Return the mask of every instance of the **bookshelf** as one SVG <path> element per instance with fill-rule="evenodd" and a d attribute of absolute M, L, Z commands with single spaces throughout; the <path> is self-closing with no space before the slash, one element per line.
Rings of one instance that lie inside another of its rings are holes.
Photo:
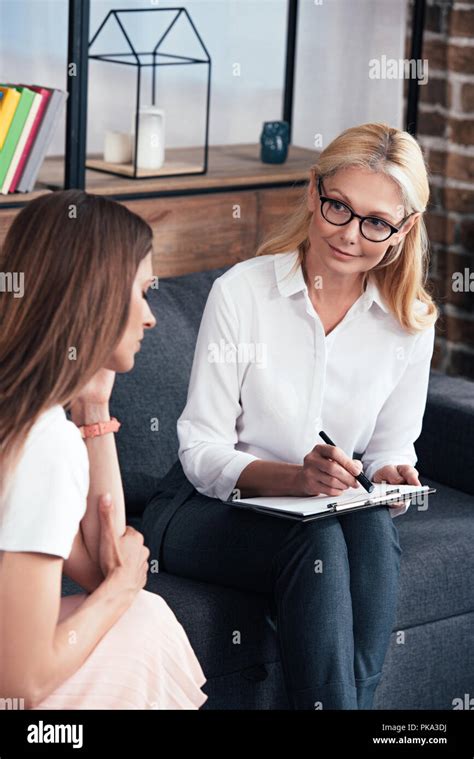
<path fill-rule="evenodd" d="M 47 157 L 42 165 L 34 191 L 27 194 L 0 195 L 0 245 L 9 225 L 20 208 L 39 195 L 65 188 L 76 188 L 107 196 L 122 202 L 149 222 L 155 233 L 154 271 L 161 276 L 172 276 L 224 266 L 254 255 L 256 246 L 301 196 L 301 187 L 309 179 L 309 168 L 316 160 L 317 152 L 290 145 L 288 160 L 283 164 L 271 165 L 260 162 L 260 144 L 209 146 L 208 172 L 204 174 L 143 179 L 135 179 L 98 172 L 86 168 L 86 147 L 89 23 L 90 0 L 68 0 L 68 61 L 76 64 L 77 76 L 68 77 L 68 97 L 66 109 L 66 148 L 64 157 Z M 291 136 L 298 10 L 298 0 L 288 0 L 285 76 L 283 91 L 283 119 L 289 123 Z M 416 128 L 417 90 L 410 95 L 406 128 L 413 133 L 413 120 Z M 167 159 L 184 162 L 190 159 L 193 148 L 167 150 Z M 422 23 L 420 12 L 413 13 L 413 46 L 419 48 Z M 229 210 L 236 204 L 241 206 L 243 223 L 230 223 Z M 417 88 L 417 80 L 409 79 L 409 88 Z M 88 155 L 88 159 L 100 160 L 101 156 Z M 416 8 L 423 0 L 415 0 Z"/>
<path fill-rule="evenodd" d="M 64 188 L 79 188 L 111 195 L 118 198 L 125 194 L 140 197 L 145 193 L 158 196 L 177 190 L 193 192 L 205 188 L 207 175 L 188 176 L 170 185 L 167 178 L 123 181 L 121 177 L 113 177 L 87 170 L 86 163 L 87 103 L 88 81 L 88 59 L 90 31 L 90 0 L 68 0 L 68 65 L 75 64 L 76 76 L 67 76 L 67 87 L 65 157 L 47 157 L 39 174 L 34 191 L 26 194 L 16 193 L 5 196 L 0 195 L 0 214 L 6 209 L 20 208 L 27 202 L 40 194 Z M 298 0 L 288 0 L 285 75 L 283 94 L 283 120 L 289 121 L 291 134 L 298 6 Z M 279 186 L 284 173 L 292 174 L 288 167 L 280 172 L 278 166 L 266 171 L 266 164 L 261 164 L 262 181 L 267 185 L 275 176 Z M 231 168 L 232 162 L 227 155 L 226 164 L 230 172 L 227 185 L 231 184 L 231 177 L 242 173 L 244 157 L 237 144 L 235 154 L 236 164 Z M 166 154 L 168 159 L 180 161 L 190 149 L 167 149 Z M 217 146 L 212 149 L 215 160 L 220 163 L 223 147 Z M 101 157 L 89 155 L 87 159 L 99 161 Z M 215 176 L 210 184 L 215 188 L 217 180 Z M 250 175 L 255 175 L 255 167 L 250 170 Z M 204 180 L 201 186 L 199 178 Z"/>
<path fill-rule="evenodd" d="M 116 199 L 152 197 L 164 197 L 178 194 L 182 195 L 260 187 L 281 187 L 304 183 L 309 178 L 309 167 L 316 160 L 317 152 L 290 145 L 288 160 L 283 164 L 264 164 L 259 159 L 259 144 L 241 144 L 243 145 L 213 146 L 209 149 L 209 168 L 207 174 L 182 177 L 177 176 L 151 179 L 131 179 L 86 169 L 85 184 L 87 191 L 110 196 Z M 47 157 L 42 166 L 35 191 L 28 194 L 0 195 L 0 209 L 19 208 L 34 197 L 47 192 L 51 192 L 62 188 L 62 179 L 64 172 L 64 157 Z M 193 148 L 171 149 L 167 152 L 174 161 L 186 161 Z"/>
<path fill-rule="evenodd" d="M 170 184 L 167 178 L 123 181 L 121 177 L 105 178 L 106 174 L 97 176 L 86 168 L 87 95 L 88 87 L 88 60 L 90 0 L 68 0 L 68 65 L 75 62 L 77 75 L 68 77 L 68 97 L 66 107 L 66 146 L 64 159 L 47 157 L 41 170 L 34 191 L 24 195 L 17 193 L 7 196 L 0 196 L 0 213 L 7 208 L 21 207 L 39 194 L 63 188 L 76 188 L 109 194 L 117 197 L 135 195 L 142 198 L 146 192 L 157 197 L 179 189 L 191 191 L 206 188 L 206 174 L 202 178 L 190 176 Z M 290 126 L 290 141 L 293 117 L 294 86 L 299 0 L 288 0 L 287 25 L 282 117 Z M 242 146 L 234 145 L 234 166 L 226 149 L 218 146 L 211 148 L 215 163 L 225 151 L 229 175 L 224 179 L 228 187 L 243 170 L 245 158 Z M 412 57 L 419 57 L 422 41 L 424 0 L 415 0 L 412 18 Z M 405 128 L 415 135 L 419 92 L 417 81 L 411 77 L 408 84 L 408 105 Z M 291 175 L 294 166 L 271 167 L 262 164 L 260 168 L 262 182 L 268 185 L 274 179 L 279 187 L 286 172 Z M 298 156 L 299 148 L 291 147 L 289 161 Z M 255 176 L 256 168 L 249 165 L 249 177 Z M 217 180 L 215 176 L 211 183 L 215 188 Z"/>
<path fill-rule="evenodd" d="M 118 200 L 145 219 L 154 230 L 154 272 L 160 276 L 173 276 L 224 266 L 254 255 L 258 244 L 302 196 L 303 188 L 309 177 L 309 169 L 318 156 L 316 152 L 290 145 L 288 158 L 284 164 L 271 165 L 260 162 L 260 144 L 210 146 L 208 173 L 193 176 L 135 180 L 87 170 L 85 174 L 86 190 Z M 60 187 L 64 173 L 64 158 L 47 158 L 42 168 L 36 193 L 53 192 Z M 20 209 L 34 195 L 30 193 L 12 206 L 7 204 L 8 196 L 0 200 L 0 246 L 9 225 Z M 240 207 L 240 220 L 233 219 L 233 208 Z"/>

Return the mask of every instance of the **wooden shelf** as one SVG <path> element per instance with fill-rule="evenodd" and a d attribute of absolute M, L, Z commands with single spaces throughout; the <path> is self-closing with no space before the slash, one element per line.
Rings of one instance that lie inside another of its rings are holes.
<path fill-rule="evenodd" d="M 203 164 L 188 162 L 181 160 L 171 160 L 167 158 L 162 166 L 157 169 L 137 169 L 137 178 L 156 178 L 157 175 L 163 178 L 167 176 L 179 174 L 184 175 L 199 174 L 203 174 Z M 132 163 L 113 163 L 107 162 L 99 158 L 88 158 L 85 167 L 107 173 L 111 172 L 115 175 L 119 175 L 131 178 L 134 176 L 134 167 Z"/>
<path fill-rule="evenodd" d="M 154 233 L 153 252 L 153 272 L 160 276 L 178 276 L 192 272 L 213 269 L 238 262 L 254 255 L 260 242 L 273 233 L 283 218 L 302 200 L 303 186 L 309 178 L 311 165 L 317 160 L 318 153 L 291 145 L 287 161 L 283 164 L 265 164 L 260 161 L 260 146 L 255 144 L 211 147 L 209 151 L 209 171 L 205 174 L 155 178 L 135 179 L 86 169 L 86 190 L 92 193 L 105 195 L 119 201 L 147 221 Z M 0 243 L 21 206 L 39 194 L 62 189 L 64 173 L 64 158 L 48 158 L 44 163 L 35 192 L 30 194 L 4 196 L 0 204 Z M 179 151 L 167 151 L 166 159 L 190 163 L 199 161 L 201 150 L 189 148 Z M 234 204 L 239 205 L 244 223 L 231 222 Z M 7 201 L 17 204 L 8 208 Z"/>
<path fill-rule="evenodd" d="M 123 176 L 118 176 L 86 169 L 86 190 L 92 193 L 115 196 L 163 196 L 184 193 L 197 193 L 221 189 L 245 188 L 286 185 L 303 182 L 308 179 L 310 166 L 317 160 L 318 152 L 295 146 L 290 146 L 288 158 L 284 164 L 265 164 L 260 161 L 260 144 L 243 144 L 239 145 L 214 146 L 209 148 L 209 159 L 208 172 L 204 174 L 168 177 L 131 179 Z M 64 159 L 60 157 L 45 158 L 34 192 L 25 194 L 15 193 L 7 195 L 0 195 L 0 206 L 25 203 L 39 195 L 56 190 L 62 189 L 64 176 Z M 202 160 L 202 149 L 190 148 L 166 150 L 166 160 L 197 164 Z M 100 159 L 100 156 L 90 155 L 90 159 Z"/>

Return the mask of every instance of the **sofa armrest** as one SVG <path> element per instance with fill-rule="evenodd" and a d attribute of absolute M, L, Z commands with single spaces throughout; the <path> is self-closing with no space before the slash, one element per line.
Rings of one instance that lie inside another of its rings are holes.
<path fill-rule="evenodd" d="M 423 421 L 422 433 L 415 445 L 418 461 L 416 466 L 420 473 L 420 477 L 424 476 L 443 484 L 470 494 L 474 494 L 474 382 L 460 378 L 449 376 L 432 369 L 430 376 L 427 404 Z"/>

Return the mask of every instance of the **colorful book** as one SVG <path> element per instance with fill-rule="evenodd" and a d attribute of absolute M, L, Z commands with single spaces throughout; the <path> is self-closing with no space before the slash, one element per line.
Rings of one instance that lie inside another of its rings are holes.
<path fill-rule="evenodd" d="M 46 109 L 31 150 L 28 156 L 20 179 L 16 188 L 17 192 L 30 192 L 33 188 L 42 163 L 46 155 L 49 146 L 54 134 L 54 128 L 58 121 L 68 96 L 67 92 L 62 90 L 46 88 L 41 88 L 35 85 L 31 87 L 38 91 L 42 89 L 47 89 L 50 93 L 50 95 Z"/>
<path fill-rule="evenodd" d="M 17 167 L 12 181 L 9 188 L 10 193 L 15 191 L 22 175 L 29 155 L 30 155 L 34 142 L 36 138 L 48 104 L 51 95 L 51 91 L 45 88 L 32 86 L 30 89 L 38 93 L 41 97 L 41 101 L 33 124 L 29 134 L 19 163 Z"/>
<path fill-rule="evenodd" d="M 2 148 L 0 151 L 0 186 L 3 186 L 10 165 L 15 153 L 16 148 L 21 136 L 36 94 L 36 93 L 25 87 L 16 87 L 15 89 L 20 93 L 20 97 Z M 4 87 L 7 85 L 0 85 Z"/>
<path fill-rule="evenodd" d="M 8 194 L 10 186 L 26 147 L 26 143 L 30 134 L 40 106 L 42 98 L 39 93 L 34 93 L 34 97 L 14 153 L 1 190 L 2 194 Z"/>
<path fill-rule="evenodd" d="M 2 149 L 13 118 L 17 106 L 20 99 L 20 94 L 15 88 L 4 86 L 0 86 L 0 92 L 1 96 L 0 103 L 0 150 Z"/>

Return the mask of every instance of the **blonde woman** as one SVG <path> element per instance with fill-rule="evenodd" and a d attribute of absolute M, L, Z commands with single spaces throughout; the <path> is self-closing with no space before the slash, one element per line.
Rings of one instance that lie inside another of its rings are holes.
<path fill-rule="evenodd" d="M 34 199 L 17 215 L 9 231 L 0 256 L 0 270 L 24 276 L 23 298 L 6 291 L 0 298 L 0 698 L 20 700 L 26 709 L 198 709 L 207 698 L 201 689 L 206 680 L 185 632 L 164 599 L 143 589 L 147 578 L 149 552 L 140 533 L 125 524 L 124 498 L 114 439 L 119 424 L 110 417 L 108 404 L 116 372 L 130 372 L 145 332 L 156 324 L 146 299 L 153 280 L 151 264 L 152 230 L 142 219 L 112 200 L 70 189 Z M 61 598 L 61 576 L 63 572 L 82 586 L 86 592 Z M 70 407 L 73 421 L 67 419 L 63 407 Z"/>
<path fill-rule="evenodd" d="M 179 459 L 144 514 L 145 541 L 164 571 L 272 596 L 288 701 L 291 709 L 371 709 L 396 616 L 400 559 L 399 533 L 392 518 L 406 509 L 384 507 L 302 524 L 243 511 L 223 503 L 237 488 L 242 497 L 336 495 L 359 485 L 355 477 L 362 469 L 373 482 L 419 484 L 414 444 L 421 431 L 438 311 L 425 287 L 428 250 L 423 217 L 429 197 L 427 172 L 419 146 L 409 133 L 375 122 L 347 129 L 325 148 L 314 166 L 300 206 L 285 222 L 282 229 L 259 248 L 256 257 L 237 264 L 214 282 L 202 318 L 185 407 L 178 421 Z M 180 484 L 187 480 L 191 486 L 175 504 L 170 501 Z M 338 445 L 334 447 L 322 442 L 318 432 L 323 429 Z"/>

